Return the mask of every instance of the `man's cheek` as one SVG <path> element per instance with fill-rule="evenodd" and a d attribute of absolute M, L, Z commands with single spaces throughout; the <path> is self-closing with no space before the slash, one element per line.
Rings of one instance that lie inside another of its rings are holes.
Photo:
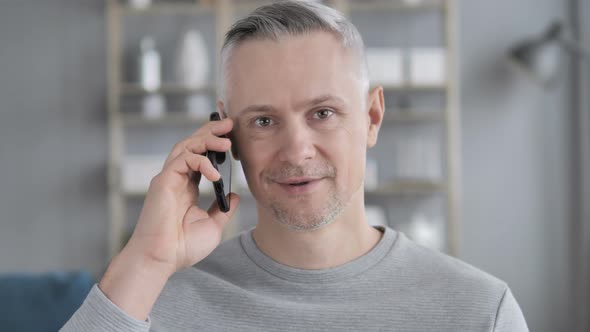
<path fill-rule="evenodd" d="M 257 175 L 266 167 L 268 157 L 266 154 L 267 150 L 261 147 L 249 145 L 247 146 L 242 146 L 238 149 L 241 156 L 241 160 L 242 168 L 249 184 L 252 180 L 256 180 Z"/>
<path fill-rule="evenodd" d="M 334 127 L 329 130 L 324 131 L 323 135 L 324 137 L 324 141 L 329 141 L 341 145 L 348 144 L 353 144 L 357 147 L 364 147 L 365 145 L 366 137 L 363 137 L 362 133 L 362 129 L 357 126 L 343 125 L 339 125 Z M 352 146 L 350 145 L 347 147 L 349 148 Z"/>

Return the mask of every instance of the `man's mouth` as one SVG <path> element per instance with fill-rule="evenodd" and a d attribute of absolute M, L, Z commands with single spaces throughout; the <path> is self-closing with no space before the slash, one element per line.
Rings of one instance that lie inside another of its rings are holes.
<path fill-rule="evenodd" d="M 285 185 L 296 186 L 300 186 L 305 185 L 311 182 L 319 180 L 321 178 L 292 178 L 283 180 L 280 181 L 276 181 L 278 182 Z"/>
<path fill-rule="evenodd" d="M 290 183 L 289 185 L 294 186 L 300 186 L 305 185 L 309 183 L 309 181 L 305 181 L 307 182 L 294 183 Z"/>
<path fill-rule="evenodd" d="M 295 178 L 283 179 L 279 181 L 276 181 L 280 186 L 282 188 L 291 194 L 303 194 L 308 193 L 316 187 L 318 183 L 323 179 L 321 178 L 309 178 Z"/>

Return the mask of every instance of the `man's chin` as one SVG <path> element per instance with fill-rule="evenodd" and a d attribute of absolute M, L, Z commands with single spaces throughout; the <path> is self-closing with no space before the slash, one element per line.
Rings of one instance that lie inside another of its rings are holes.
<path fill-rule="evenodd" d="M 285 206 L 273 205 L 271 208 L 276 221 L 291 230 L 298 231 L 314 231 L 322 228 L 330 224 L 339 216 L 342 211 L 342 205 L 340 201 L 334 200 L 323 204 L 324 208 L 309 209 L 309 205 L 305 206 L 299 206 L 293 207 L 293 204 L 289 204 L 289 208 L 285 208 Z"/>
<path fill-rule="evenodd" d="M 311 232 L 316 231 L 327 226 L 335 220 L 326 219 L 314 222 L 302 222 L 290 220 L 282 220 L 276 219 L 284 227 L 285 227 L 291 231 L 300 232 Z"/>

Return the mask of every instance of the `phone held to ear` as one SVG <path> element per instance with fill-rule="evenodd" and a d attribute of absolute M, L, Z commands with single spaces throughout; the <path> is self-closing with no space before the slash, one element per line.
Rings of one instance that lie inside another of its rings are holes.
<path fill-rule="evenodd" d="M 219 207 L 222 212 L 228 212 L 230 206 L 226 196 L 224 182 L 221 176 L 220 179 L 213 182 L 214 190 L 217 202 Z M 219 171 L 219 166 L 225 162 L 230 163 L 230 178 L 229 180 L 231 184 L 231 161 L 226 156 L 226 152 L 220 152 L 207 150 L 206 155 L 211 162 L 214 168 Z M 210 114 L 210 121 L 219 121 L 221 120 L 220 116 L 218 112 L 214 112 Z M 225 135 L 220 137 L 226 137 Z"/>

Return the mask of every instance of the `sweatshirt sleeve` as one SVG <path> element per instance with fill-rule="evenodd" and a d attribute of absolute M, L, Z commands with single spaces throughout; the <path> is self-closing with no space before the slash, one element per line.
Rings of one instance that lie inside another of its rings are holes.
<path fill-rule="evenodd" d="M 498 308 L 495 324 L 493 331 L 496 332 L 528 332 L 529 330 L 522 312 L 517 302 L 509 288 L 506 289 Z"/>
<path fill-rule="evenodd" d="M 151 324 L 150 317 L 145 321 L 138 320 L 130 316 L 124 312 L 107 298 L 105 294 L 98 288 L 96 283 L 92 288 L 87 297 L 81 306 L 59 331 L 63 332 L 78 331 L 114 331 L 137 332 L 148 332 Z"/>

